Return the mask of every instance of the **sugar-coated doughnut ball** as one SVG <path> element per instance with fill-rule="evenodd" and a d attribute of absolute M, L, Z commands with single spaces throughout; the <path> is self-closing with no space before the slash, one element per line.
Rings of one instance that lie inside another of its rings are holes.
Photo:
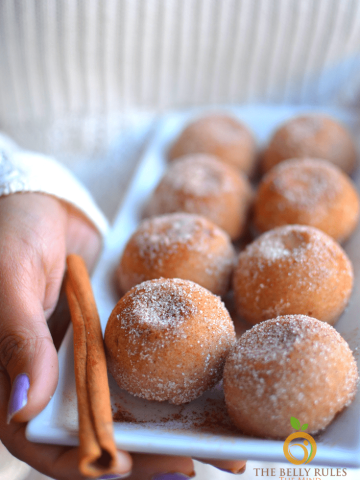
<path fill-rule="evenodd" d="M 232 167 L 221 162 L 213 156 L 201 154 L 195 154 L 180 158 L 172 163 L 154 192 L 147 209 L 148 215 L 158 215 L 176 212 L 185 212 L 199 214 L 209 219 L 229 234 L 232 240 L 238 239 L 244 232 L 250 208 L 253 198 L 253 192 L 249 182 L 243 174 Z"/>
<path fill-rule="evenodd" d="M 298 315 L 291 315 L 274 318 L 261 323 L 244 333 L 237 342 L 227 359 L 224 371 L 224 385 L 225 399 L 229 414 L 235 424 L 243 433 L 260 437 L 285 438 L 295 431 L 290 424 L 291 417 L 298 419 L 301 426 L 307 424 L 306 433 L 313 434 L 324 429 L 343 408 L 349 405 L 355 396 L 358 382 L 358 369 L 352 353 L 347 343 L 333 327 L 308 316 Z"/>
<path fill-rule="evenodd" d="M 353 270 L 350 260 L 339 244 L 326 234 L 314 227 L 295 225 L 290 225 L 273 229 L 261 235 L 240 253 L 234 275 L 234 290 L 236 306 L 239 315 L 252 324 L 257 323 L 280 315 L 299 314 L 307 315 L 332 324 L 338 319 L 349 301 L 353 284 Z"/>
<path fill-rule="evenodd" d="M 236 119 L 229 115 L 225 114 L 209 114 L 189 124 L 181 134 L 172 146 L 169 152 L 169 160 L 173 160 L 188 154 L 201 153 L 209 154 L 217 156 L 220 160 L 237 168 L 248 174 L 253 173 L 256 153 L 256 147 L 254 137 L 248 128 Z"/>
<path fill-rule="evenodd" d="M 227 234 L 207 219 L 198 215 L 183 213 L 175 213 L 152 218 L 143 221 L 127 243 L 121 259 L 117 273 L 120 288 L 124 293 L 141 282 L 162 277 L 167 278 L 180 278 L 190 280 L 201 285 L 217 295 L 225 295 L 229 289 L 231 277 L 235 260 L 235 251 Z"/>
<path fill-rule="evenodd" d="M 353 139 L 345 128 L 335 120 L 325 115 L 316 114 L 299 116 L 291 119 L 286 122 L 276 131 L 263 155 L 262 166 L 263 171 L 267 172 L 275 165 L 287 159 L 306 157 L 326 159 L 340 168 L 347 173 L 351 173 L 355 169 L 357 155 L 355 145 Z"/>
<path fill-rule="evenodd" d="M 337 167 L 326 160 L 314 159 L 293 159 L 282 162 L 267 173 L 261 182 L 255 199 L 254 210 L 254 223 L 259 232 L 263 232 L 278 226 L 289 224 L 297 224 L 310 225 L 320 229 L 338 241 L 343 241 L 349 237 L 355 228 L 359 217 L 359 198 L 351 179 Z"/>
<path fill-rule="evenodd" d="M 144 282 L 131 289 L 118 303 L 111 314 L 105 332 L 105 343 L 109 370 L 120 387 L 135 395 L 149 400 L 166 401 L 176 404 L 188 403 L 218 383 L 222 376 L 225 359 L 235 342 L 235 334 L 232 321 L 220 298 L 212 294 L 204 288 L 190 281 L 178 279 L 158 279 Z"/>

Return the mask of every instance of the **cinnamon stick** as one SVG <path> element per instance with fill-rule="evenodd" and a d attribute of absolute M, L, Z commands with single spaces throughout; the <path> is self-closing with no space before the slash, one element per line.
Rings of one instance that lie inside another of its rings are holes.
<path fill-rule="evenodd" d="M 108 473 L 114 473 L 117 465 L 117 451 L 113 436 L 113 425 L 105 354 L 100 321 L 89 277 L 86 266 L 82 258 L 76 255 L 68 255 L 67 260 L 68 271 L 66 281 L 66 290 L 74 332 L 74 362 L 78 409 L 79 421 L 79 439 L 80 447 L 79 472 L 88 477 L 96 477 Z"/>

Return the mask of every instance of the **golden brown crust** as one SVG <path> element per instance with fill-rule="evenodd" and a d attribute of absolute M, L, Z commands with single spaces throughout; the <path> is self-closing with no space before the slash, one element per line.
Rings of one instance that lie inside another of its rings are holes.
<path fill-rule="evenodd" d="M 221 162 L 215 157 L 203 154 L 194 154 L 176 160 L 170 166 L 154 192 L 147 210 L 148 215 L 158 215 L 175 212 L 185 212 L 198 214 L 206 217 L 229 234 L 232 240 L 238 239 L 245 231 L 249 213 L 253 198 L 253 192 L 250 184 L 244 174 Z"/>
<path fill-rule="evenodd" d="M 352 181 L 337 167 L 325 160 L 309 158 L 310 159 L 296 159 L 286 160 L 269 171 L 261 181 L 255 200 L 254 209 L 254 225 L 260 233 L 278 226 L 289 224 L 295 224 L 310 225 L 320 229 L 338 241 L 343 241 L 349 237 L 355 228 L 359 218 L 359 198 Z"/>
<path fill-rule="evenodd" d="M 343 408 L 349 405 L 355 396 L 358 382 L 358 372 L 355 360 L 348 345 L 336 330 L 329 325 L 307 316 L 294 315 L 274 318 L 255 326 L 241 337 L 227 359 L 224 371 L 224 388 L 226 404 L 230 415 L 235 424 L 243 433 L 261 437 L 284 438 L 295 431 L 290 424 L 290 417 L 298 418 L 302 424 L 309 424 L 305 432 L 312 434 L 324 429 Z"/>
<path fill-rule="evenodd" d="M 197 153 L 201 153 L 213 155 L 217 157 L 222 161 L 239 169 L 249 175 L 254 171 L 256 148 L 254 137 L 248 128 L 233 117 L 223 114 L 210 114 L 195 121 L 187 126 L 172 146 L 169 152 L 168 157 L 171 161 L 182 156 Z"/>
<path fill-rule="evenodd" d="M 144 282 L 130 290 L 118 303 L 111 314 L 105 332 L 105 343 L 109 370 L 120 387 L 135 395 L 149 400 L 166 401 L 176 404 L 186 403 L 200 396 L 203 392 L 212 387 L 221 379 L 226 356 L 235 342 L 235 334 L 233 324 L 228 313 L 220 299 L 193 282 L 177 279 L 159 279 Z"/>
<path fill-rule="evenodd" d="M 262 235 L 240 253 L 234 275 L 234 291 L 237 311 L 244 319 L 253 324 L 281 315 L 301 314 L 311 316 L 334 325 L 348 303 L 353 285 L 353 271 L 351 263 L 343 249 L 330 237 L 316 228 L 296 225 L 290 225 L 270 230 Z"/>
<path fill-rule="evenodd" d="M 276 131 L 263 155 L 262 162 L 262 170 L 265 172 L 269 171 L 275 165 L 287 159 L 308 157 L 325 159 L 334 164 L 347 173 L 351 173 L 354 169 L 356 165 L 356 158 L 357 154 L 354 142 L 347 130 L 335 120 L 325 115 L 314 114 L 299 116 L 291 119 L 285 123 Z"/>
<path fill-rule="evenodd" d="M 144 281 L 162 277 L 167 278 L 180 278 L 190 280 L 201 285 L 217 295 L 225 295 L 229 289 L 235 258 L 235 251 L 227 234 L 205 218 L 200 216 L 184 213 L 175 213 L 153 218 L 143 221 L 127 243 L 117 271 L 117 276 L 121 291 L 125 293 L 134 286 Z"/>

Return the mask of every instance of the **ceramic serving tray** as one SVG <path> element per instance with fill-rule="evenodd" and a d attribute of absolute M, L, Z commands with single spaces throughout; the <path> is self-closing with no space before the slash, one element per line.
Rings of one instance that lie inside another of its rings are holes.
<path fill-rule="evenodd" d="M 110 376 L 111 399 L 114 415 L 115 440 L 118 447 L 131 451 L 185 455 L 205 458 L 262 460 L 271 462 L 284 461 L 283 442 L 243 436 L 233 428 L 226 413 L 221 385 L 206 393 L 196 400 L 186 405 L 180 406 L 147 401 L 134 397 L 119 388 Z M 204 112 L 204 110 L 193 110 L 168 115 L 159 121 L 155 132 L 145 152 L 119 211 L 112 230 L 108 236 L 103 254 L 92 279 L 93 288 L 100 315 L 103 331 L 110 313 L 119 299 L 119 294 L 114 283 L 114 272 L 125 244 L 139 223 L 149 196 L 166 168 L 165 154 L 169 145 L 191 118 Z M 59 352 L 60 379 L 56 392 L 46 408 L 28 424 L 26 435 L 29 440 L 36 442 L 70 445 L 78 445 L 78 424 L 73 359 L 72 330 L 70 326 Z M 342 412 L 324 432 L 316 436 L 317 454 L 312 464 L 347 467 L 360 467 L 360 391 L 351 406 Z M 350 304 L 335 327 L 349 344 L 359 362 L 358 350 L 360 345 L 359 318 L 360 305 L 360 227 L 344 247 L 354 264 L 355 284 Z M 312 107 L 295 108 L 291 107 L 254 106 L 226 109 L 242 120 L 253 130 L 261 147 L 274 129 L 282 122 L 294 114 L 317 110 Z M 353 128 L 356 120 L 348 111 L 325 110 Z M 360 191 L 360 175 L 354 178 Z"/>

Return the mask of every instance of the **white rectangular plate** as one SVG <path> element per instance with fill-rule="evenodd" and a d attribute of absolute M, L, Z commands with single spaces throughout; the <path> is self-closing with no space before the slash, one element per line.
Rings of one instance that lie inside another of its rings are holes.
<path fill-rule="evenodd" d="M 283 442 L 252 438 L 241 435 L 232 428 L 225 410 L 221 385 L 187 405 L 179 406 L 141 400 L 119 389 L 110 377 L 111 400 L 115 414 L 115 439 L 118 447 L 131 451 L 185 455 L 208 458 L 237 459 L 242 458 L 275 462 L 284 461 Z M 103 332 L 110 313 L 120 297 L 114 283 L 114 272 L 125 244 L 141 219 L 143 209 L 148 197 L 164 172 L 166 149 L 188 121 L 203 110 L 193 110 L 169 115 L 161 120 L 140 164 L 117 216 L 114 226 L 107 240 L 104 252 L 92 280 L 95 295 L 101 319 Z M 59 352 L 60 380 L 55 394 L 44 411 L 29 423 L 26 434 L 29 441 L 70 445 L 78 445 L 78 425 L 73 360 L 72 328 L 69 328 Z M 316 437 L 318 452 L 312 464 L 348 467 L 360 467 L 360 395 L 358 394 L 352 405 L 340 414 L 324 432 Z M 317 110 L 312 107 L 251 106 L 227 109 L 246 123 L 254 132 L 261 146 L 277 125 L 292 115 L 302 112 Z M 335 326 L 350 345 L 359 362 L 358 350 L 360 342 L 358 314 L 360 310 L 360 228 L 346 245 L 346 250 L 354 264 L 356 280 L 351 302 L 345 313 Z M 357 119 L 346 111 L 326 110 L 352 127 Z M 356 177 L 355 182 L 360 188 L 360 176 Z"/>

